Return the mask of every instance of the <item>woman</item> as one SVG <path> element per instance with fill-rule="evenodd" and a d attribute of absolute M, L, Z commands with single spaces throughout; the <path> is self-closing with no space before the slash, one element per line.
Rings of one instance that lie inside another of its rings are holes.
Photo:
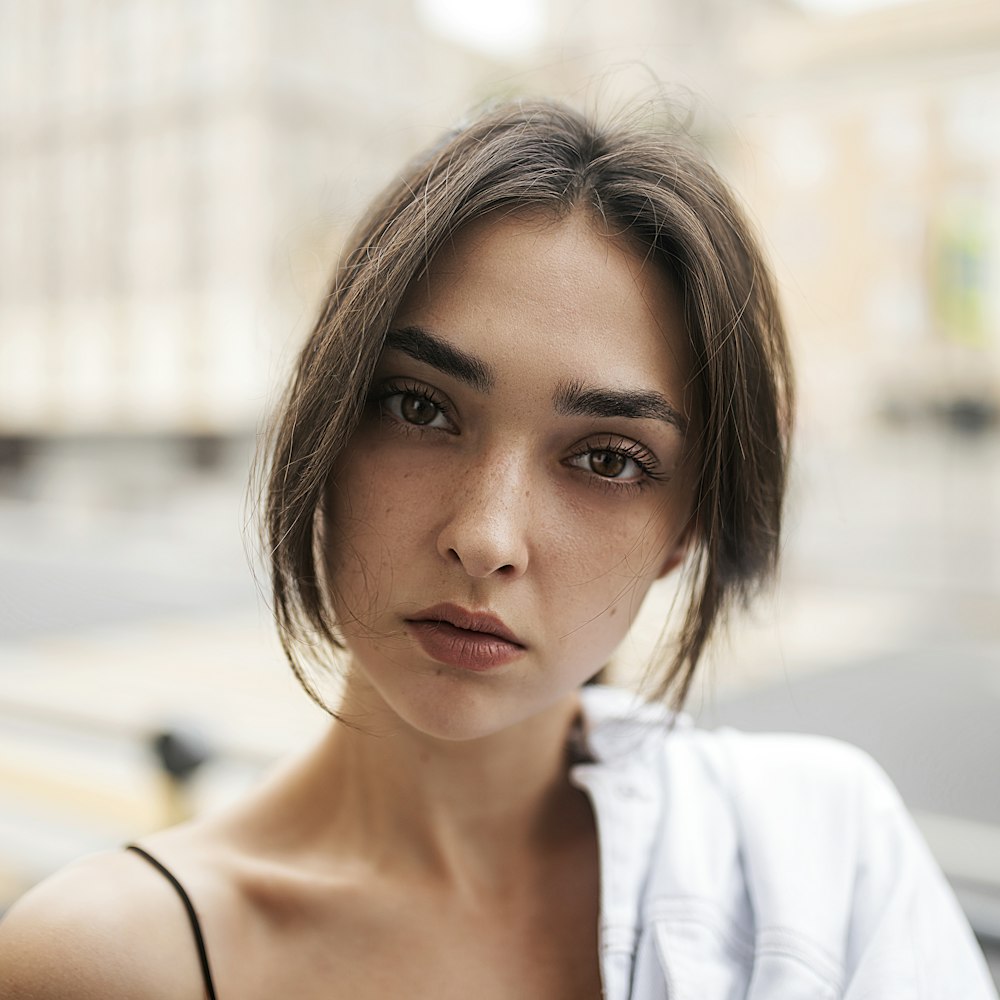
<path fill-rule="evenodd" d="M 785 342 L 770 278 L 740 213 L 720 179 L 678 135 L 651 128 L 602 129 L 557 104 L 503 105 L 453 133 L 391 186 L 354 237 L 297 366 L 274 437 L 267 506 L 276 613 L 289 660 L 306 689 L 337 718 L 324 738 L 233 810 L 145 838 L 141 848 L 87 860 L 47 881 L 15 907 L 0 937 L 12 997 L 278 997 L 589 998 L 994 997 L 969 927 L 884 776 L 860 753 L 821 739 L 704 734 L 627 694 L 588 684 L 612 657 L 653 581 L 684 566 L 689 601 L 657 692 L 679 706 L 715 620 L 735 595 L 746 596 L 775 566 L 792 402 Z"/>

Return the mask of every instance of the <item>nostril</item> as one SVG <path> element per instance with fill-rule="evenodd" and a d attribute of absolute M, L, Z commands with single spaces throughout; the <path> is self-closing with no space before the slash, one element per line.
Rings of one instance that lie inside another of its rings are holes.
<path fill-rule="evenodd" d="M 451 566 L 460 566 L 472 577 L 483 577 L 491 575 L 514 578 L 524 571 L 527 564 L 527 543 L 525 526 L 521 524 L 507 511 L 488 511 L 483 504 L 468 501 L 455 511 L 445 511 L 437 540 L 437 549 L 441 557 Z"/>

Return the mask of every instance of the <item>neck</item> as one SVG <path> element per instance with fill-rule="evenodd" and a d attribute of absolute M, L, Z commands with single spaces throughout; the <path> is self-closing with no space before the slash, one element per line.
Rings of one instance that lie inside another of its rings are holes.
<path fill-rule="evenodd" d="M 338 853 L 398 874 L 444 882 L 473 895 L 505 885 L 548 857 L 592 822 L 586 798 L 568 782 L 567 740 L 580 708 L 576 693 L 502 731 L 467 741 L 433 739 L 394 718 L 391 725 L 337 723 L 306 762 L 298 782 L 306 800 L 313 802 L 311 832 Z"/>

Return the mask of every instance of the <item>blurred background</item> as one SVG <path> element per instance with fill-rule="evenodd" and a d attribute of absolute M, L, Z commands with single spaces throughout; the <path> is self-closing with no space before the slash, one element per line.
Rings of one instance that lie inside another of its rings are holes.
<path fill-rule="evenodd" d="M 255 499 L 246 484 L 259 430 L 313 314 L 341 242 L 367 201 L 404 161 L 476 103 L 492 96 L 546 94 L 605 111 L 664 94 L 676 103 L 757 221 L 778 276 L 798 365 L 802 398 L 784 574 L 775 594 L 730 627 L 689 704 L 704 724 L 826 732 L 869 749 L 896 780 L 994 961 L 1000 934 L 1000 36 L 1000 6 L 992 0 L 512 0 L 499 3 L 452 0 L 0 0 L 0 910 L 51 870 L 88 851 L 110 847 L 235 795 L 275 757 L 322 727 L 326 718 L 297 689 L 281 657 L 253 564 Z M 624 658 L 639 662 L 663 604 L 651 603 Z"/>

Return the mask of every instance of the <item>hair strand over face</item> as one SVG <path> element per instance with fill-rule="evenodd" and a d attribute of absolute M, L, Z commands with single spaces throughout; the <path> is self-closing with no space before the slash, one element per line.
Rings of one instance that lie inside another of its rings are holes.
<path fill-rule="evenodd" d="M 723 181 L 682 131 L 657 125 L 601 126 L 559 103 L 511 102 L 493 108 L 449 135 L 385 190 L 352 236 L 299 358 L 272 431 L 264 517 L 275 614 L 285 652 L 298 679 L 317 702 L 326 706 L 310 666 L 326 671 L 339 641 L 323 571 L 323 537 L 336 527 L 324 523 L 325 500 L 339 455 L 360 420 L 387 331 L 409 287 L 423 275 L 439 249 L 463 227 L 494 212 L 527 212 L 559 219 L 574 211 L 588 212 L 601 229 L 659 265 L 678 289 L 694 364 L 690 390 L 695 414 L 691 460 L 698 462 L 684 621 L 656 685 L 656 695 L 682 705 L 713 628 L 735 599 L 746 600 L 776 569 L 794 397 L 788 351 L 772 278 L 743 214 Z"/>

